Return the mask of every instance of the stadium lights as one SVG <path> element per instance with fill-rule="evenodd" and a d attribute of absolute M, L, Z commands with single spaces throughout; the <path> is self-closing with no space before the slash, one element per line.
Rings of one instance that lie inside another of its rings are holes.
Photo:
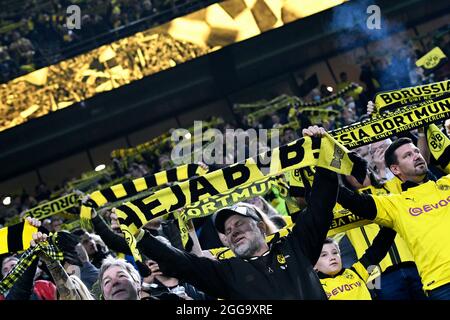
<path fill-rule="evenodd" d="M 95 169 L 96 172 L 100 171 L 106 168 L 106 165 L 105 164 L 102 164 L 98 165 Z"/>
<path fill-rule="evenodd" d="M 3 199 L 3 203 L 6 207 L 7 206 L 11 204 L 11 197 L 9 196 L 8 196 Z"/>

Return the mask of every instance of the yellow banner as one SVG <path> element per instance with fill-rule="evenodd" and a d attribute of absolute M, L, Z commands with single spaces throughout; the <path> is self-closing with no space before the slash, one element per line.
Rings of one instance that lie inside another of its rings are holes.
<path fill-rule="evenodd" d="M 153 219 L 215 195 L 222 194 L 231 189 L 265 179 L 297 168 L 309 166 L 321 166 L 342 174 L 351 175 L 358 175 L 354 171 L 353 164 L 348 155 L 348 149 L 339 145 L 331 136 L 327 135 L 321 139 L 305 137 L 271 151 L 270 158 L 264 154 L 207 174 L 158 191 L 149 197 L 126 203 L 115 209 L 122 230 L 136 259 L 140 259 L 136 246 L 134 235 L 138 233 L 139 229 L 149 221 Z M 360 172 L 360 178 L 361 182 L 366 172 Z"/>
<path fill-rule="evenodd" d="M 63 212 L 70 208 L 77 206 L 79 197 L 76 193 L 72 193 L 52 201 L 43 204 L 33 208 L 27 211 L 23 216 L 27 217 L 29 216 L 38 219 L 43 219 L 61 212 Z"/>
<path fill-rule="evenodd" d="M 450 92 L 450 80 L 446 80 L 444 81 L 412 87 L 404 88 L 399 90 L 395 90 L 377 93 L 375 97 L 375 103 L 377 108 L 376 112 L 383 112 L 389 110 L 395 109 L 402 106 L 420 103 L 430 99 L 439 97 L 442 95 Z"/>
<path fill-rule="evenodd" d="M 381 116 L 360 122 L 353 125 L 334 130 L 330 134 L 342 144 L 348 148 L 355 148 L 388 138 L 394 135 L 433 123 L 439 120 L 450 118 L 450 98 L 441 97 L 430 100 L 423 104 L 412 106 L 407 106 L 399 109 L 394 112 L 382 114 Z"/>
<path fill-rule="evenodd" d="M 435 69 L 441 65 L 445 62 L 447 57 L 446 56 L 444 52 L 438 47 L 435 47 L 427 53 L 416 61 L 416 66 L 424 68 L 427 71 L 431 71 Z"/>

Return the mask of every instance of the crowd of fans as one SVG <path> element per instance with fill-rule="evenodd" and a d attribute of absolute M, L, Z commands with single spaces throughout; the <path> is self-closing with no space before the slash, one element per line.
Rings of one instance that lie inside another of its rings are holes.
<path fill-rule="evenodd" d="M 77 229 L 71 232 L 63 232 L 65 239 L 64 260 L 60 262 L 41 253 L 41 262 L 33 263 L 7 294 L 5 299 L 107 299 L 184 299 L 204 300 L 222 298 L 267 298 L 266 294 L 276 294 L 273 290 L 250 288 L 248 296 L 242 295 L 243 276 L 248 277 L 248 263 L 255 263 L 254 268 L 268 268 L 261 272 L 273 273 L 272 258 L 290 271 L 291 267 L 278 252 L 295 252 L 296 267 L 308 274 L 313 268 L 326 278 L 328 271 L 315 263 L 318 257 L 314 252 L 322 243 L 317 243 L 316 235 L 306 239 L 306 228 L 316 228 L 320 223 L 304 214 L 299 218 L 302 222 L 293 233 L 302 230 L 285 242 L 279 241 L 269 248 L 264 241 L 265 236 L 276 232 L 289 223 L 286 206 L 272 191 L 264 197 L 258 197 L 237 205 L 230 212 L 194 220 L 187 248 L 183 247 L 176 220 L 172 217 L 165 219 L 157 219 L 145 226 L 146 233 L 139 238 L 144 256 L 142 263 L 134 259 L 121 233 L 114 210 L 106 209 L 92 212 L 93 230 Z M 291 142 L 303 135 L 320 135 L 322 131 L 309 127 L 316 124 L 328 131 L 367 118 L 367 107 L 376 92 L 411 86 L 448 79 L 448 64 L 435 73 L 427 75 L 413 63 L 421 54 L 410 45 L 398 50 L 392 58 L 385 57 L 371 58 L 363 62 L 359 79 L 350 79 L 345 71 L 340 74 L 336 92 L 354 82 L 363 84 L 366 89 L 361 94 L 350 93 L 342 97 L 341 103 L 327 107 L 338 112 L 338 116 L 330 116 L 317 120 L 304 115 L 300 108 L 293 113 L 298 127 L 290 126 L 292 116 L 290 107 L 251 121 L 245 115 L 237 117 L 238 123 L 223 123 L 215 128 L 224 132 L 229 128 L 278 128 L 282 129 L 281 144 Z M 39 13 L 23 23 L 21 31 L 10 33 L 15 36 L 3 42 L 19 64 L 31 62 L 34 55 L 33 42 L 58 37 L 64 42 L 64 30 L 55 28 L 53 14 L 65 4 L 61 1 L 50 5 L 53 11 Z M 150 151 L 128 159 L 114 159 L 110 171 L 84 190 L 95 190 L 100 186 L 121 179 L 126 180 L 138 178 L 173 167 L 170 158 L 172 144 L 159 146 L 157 152 Z M 148 1 L 103 1 L 86 3 L 89 13 L 84 18 L 107 30 L 140 18 L 145 10 L 152 11 L 157 3 Z M 14 217 L 22 217 L 25 211 L 52 198 L 52 194 L 62 195 L 73 191 L 73 179 L 67 181 L 51 190 L 44 182 L 36 186 L 34 195 L 24 192 L 13 197 L 11 205 L 1 207 L 1 223 L 10 224 Z M 375 179 L 383 183 L 393 178 L 383 160 L 391 140 L 357 150 L 368 162 Z M 330 199 L 336 190 L 337 182 L 328 173 L 318 170 L 318 187 L 312 191 L 307 208 L 307 213 L 332 205 L 319 196 L 325 191 Z M 242 265 L 240 259 L 218 263 L 206 249 L 228 246 L 237 257 L 262 256 L 262 252 L 275 250 L 279 256 L 268 254 L 263 266 L 249 260 Z M 314 280 L 304 278 L 299 292 L 290 289 L 284 292 L 282 287 L 277 286 L 281 298 L 306 298 L 319 299 L 324 297 L 322 292 L 312 290 Z M 241 239 L 234 236 L 242 226 L 243 216 L 256 244 L 254 248 L 239 249 Z M 29 218 L 29 223 L 59 233 L 66 218 L 52 217 L 41 222 Z M 344 264 L 351 265 L 356 259 L 347 257 L 346 249 L 329 240 L 324 245 L 326 255 L 343 254 Z M 307 101 L 319 101 L 333 93 L 323 84 L 310 91 L 303 99 Z M 13 256 L 3 256 L 2 275 L 6 276 L 20 258 Z M 33 236 L 32 248 L 46 240 L 46 235 L 40 232 Z M 352 267 L 329 273 L 333 276 L 341 272 L 362 273 Z M 440 46 L 449 55 L 450 51 L 448 40 Z M 304 256 L 299 256 L 296 241 L 301 237 L 300 246 Z M 409 134 L 417 141 L 423 136 L 414 131 Z M 377 264 L 381 258 L 372 256 L 370 261 Z M 404 72 L 394 73 L 389 70 L 400 67 Z M 222 283 L 216 278 L 218 274 L 228 282 Z M 185 254 L 183 250 L 190 251 L 193 255 Z M 104 11 L 95 12 L 97 6 Z M 192 273 L 191 263 L 197 272 Z M 56 36 L 44 36 L 45 32 Z M 72 37 L 84 37 L 81 33 Z M 213 164 L 209 170 L 217 169 Z"/>
<path fill-rule="evenodd" d="M 23 1 L 11 1 L 3 7 L 0 16 L 0 82 L 5 82 L 20 75 L 25 74 L 45 65 L 53 64 L 65 58 L 68 48 L 74 48 L 102 34 L 127 27 L 138 21 L 147 20 L 145 26 L 148 27 L 161 22 L 157 14 L 170 12 L 164 19 L 177 16 L 180 6 L 186 10 L 189 6 L 203 1 L 195 0 L 186 1 L 176 0 L 102 0 L 98 1 L 82 0 L 75 1 L 57 0 L 25 0 Z M 81 18 L 80 23 L 83 27 L 79 29 L 67 27 L 66 20 L 68 16 L 67 9 L 71 5 L 76 5 L 80 7 Z"/>
<path fill-rule="evenodd" d="M 410 42 L 405 42 L 405 46 L 393 51 L 392 56 L 379 56 L 375 58 L 367 58 L 360 66 L 361 70 L 359 79 L 349 79 L 346 72 L 340 72 L 339 81 L 333 92 L 328 89 L 328 85 L 324 84 L 312 89 L 303 99 L 307 101 L 317 101 L 327 97 L 353 83 L 359 83 L 366 88 L 361 94 L 349 94 L 344 97 L 341 104 L 327 107 L 339 111 L 338 116 L 328 116 L 324 122 L 320 119 L 314 119 L 315 123 L 299 112 L 297 116 L 300 127 L 294 128 L 288 126 L 290 121 L 289 108 L 285 108 L 273 114 L 265 115 L 259 119 L 250 121 L 245 114 L 237 117 L 238 123 L 222 123 L 216 128 L 223 132 L 227 129 L 242 128 L 282 128 L 282 133 L 280 143 L 284 144 L 299 137 L 302 129 L 312 124 L 318 124 L 329 130 L 348 125 L 365 118 L 367 104 L 376 92 L 440 81 L 448 78 L 449 70 L 448 63 L 432 74 L 424 74 L 424 70 L 415 66 L 414 61 L 423 54 Z M 105 174 L 99 184 L 114 180 L 119 177 L 133 179 L 167 169 L 171 167 L 170 154 L 173 146 L 168 142 L 160 146 L 157 153 L 149 152 L 125 161 L 114 158 L 111 174 Z M 17 216 L 43 201 L 50 200 L 52 193 L 61 195 L 62 193 L 71 191 L 69 182 L 77 177 L 66 177 L 62 184 L 49 188 L 44 181 L 35 186 L 34 194 L 25 190 L 20 194 L 13 196 L 11 206 L 0 206 L 0 223 L 4 224 L 11 217 Z M 450 43 L 448 36 L 444 36 L 445 42 L 441 42 L 441 49 L 450 56 Z M 400 74 L 395 74 L 390 70 L 395 64 L 395 70 L 399 70 L 398 63 L 404 72 Z M 124 1 L 130 7 L 133 1 Z M 117 6 L 123 5 L 120 1 Z"/>

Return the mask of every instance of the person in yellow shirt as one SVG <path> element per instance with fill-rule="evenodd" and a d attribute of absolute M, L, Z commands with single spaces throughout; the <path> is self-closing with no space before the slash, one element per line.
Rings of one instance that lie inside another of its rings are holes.
<path fill-rule="evenodd" d="M 397 235 L 391 247 L 385 257 L 380 262 L 377 269 L 372 272 L 370 279 L 376 279 L 379 275 L 379 285 L 375 286 L 374 290 L 377 300 L 420 300 L 427 299 L 423 291 L 420 277 L 413 256 L 410 251 L 407 244 L 400 235 Z M 375 175 L 371 174 L 370 185 L 361 185 L 352 177 L 347 176 L 346 182 L 349 182 L 348 187 L 359 192 L 378 196 L 393 193 L 401 193 L 401 181 L 396 177 L 384 183 L 380 183 Z M 346 231 L 346 235 L 359 259 L 370 245 L 378 233 L 380 228 L 377 224 L 372 223 L 364 226 L 351 229 Z M 384 165 L 384 151 L 383 153 L 383 167 Z"/>
<path fill-rule="evenodd" d="M 437 300 L 450 300 L 450 294 L 450 231 L 450 175 L 444 176 L 436 181 L 431 180 L 428 176 L 428 166 L 420 151 L 409 138 L 400 138 L 391 144 L 385 154 L 386 165 L 402 182 L 402 192 L 398 194 L 392 194 L 379 196 L 367 194 L 360 194 L 344 187 L 340 188 L 338 202 L 345 208 L 351 210 L 354 214 L 373 221 L 378 224 L 392 228 L 405 240 L 415 260 L 422 282 L 423 288 L 430 299 Z"/>
<path fill-rule="evenodd" d="M 379 285 L 375 286 L 374 291 L 378 300 L 418 300 L 427 299 L 423 291 L 420 277 L 412 255 L 405 241 L 398 234 L 394 242 L 383 260 L 379 263 L 378 267 L 371 275 L 370 279 L 376 279 Z M 360 193 L 366 193 L 379 196 L 394 193 L 402 193 L 401 187 L 402 181 L 393 175 L 393 173 L 386 167 L 384 159 L 385 152 L 392 142 L 391 138 L 364 146 L 367 149 L 358 148 L 357 152 L 369 162 L 369 168 L 372 173 L 368 184 L 361 185 L 352 176 L 347 176 L 344 182 L 348 182 L 347 187 Z M 380 229 L 377 224 L 373 223 L 346 231 L 346 235 L 352 246 L 358 258 L 360 258 L 371 244 Z M 420 143 L 428 148 L 427 142 L 419 137 L 418 147 L 421 148 Z M 374 108 L 370 101 L 367 107 L 368 111 Z"/>
<path fill-rule="evenodd" d="M 319 259 L 314 267 L 318 274 L 320 281 L 329 300 L 371 300 L 371 296 L 366 283 L 369 277 L 368 268 L 378 264 L 384 257 L 393 243 L 396 233 L 392 229 L 386 228 L 381 228 L 373 242 L 372 246 L 369 247 L 361 258 L 349 268 L 343 268 L 340 253 L 340 249 L 338 244 L 333 238 L 327 238 L 324 243 Z"/>
<path fill-rule="evenodd" d="M 405 241 L 398 234 L 388 252 L 371 274 L 369 281 L 373 280 L 379 277 L 377 281 L 380 285 L 375 287 L 373 292 L 376 294 L 376 299 L 385 300 L 412 300 L 427 299 L 423 291 L 420 277 L 412 255 Z M 333 237 L 340 244 L 340 252 L 343 262 L 343 266 L 350 266 L 357 260 L 363 256 L 366 250 L 370 247 L 380 228 L 377 224 L 373 223 L 359 227 L 353 228 Z M 391 193 L 401 193 L 401 181 L 397 178 L 392 179 L 382 184 L 377 178 L 372 169 L 369 169 L 367 176 L 363 184 L 358 183 L 353 177 L 347 176 L 344 181 L 349 189 L 356 190 L 360 193 L 364 193 L 378 195 L 385 195 Z M 303 200 L 312 183 L 311 174 L 314 173 L 314 169 L 309 168 L 303 172 L 291 173 L 294 175 L 291 180 L 291 191 L 302 198 L 296 198 Z M 333 210 L 335 216 L 344 214 L 349 211 L 337 203 Z M 303 181 L 306 180 L 306 187 Z"/>

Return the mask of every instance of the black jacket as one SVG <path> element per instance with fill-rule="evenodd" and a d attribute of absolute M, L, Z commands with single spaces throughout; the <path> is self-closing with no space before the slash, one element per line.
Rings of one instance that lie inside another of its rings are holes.
<path fill-rule="evenodd" d="M 217 261 L 197 256 L 165 245 L 147 233 L 138 244 L 139 249 L 146 255 L 158 262 L 161 269 L 165 274 L 181 279 L 192 284 L 209 295 L 225 299 L 289 299 L 326 300 L 326 296 L 318 278 L 313 268 L 320 254 L 322 246 L 333 217 L 332 210 L 336 201 L 338 186 L 336 174 L 318 167 L 316 174 L 308 207 L 297 217 L 296 224 L 289 235 L 283 238 L 275 237 L 269 245 L 270 249 L 265 255 L 249 259 L 235 258 Z"/>

